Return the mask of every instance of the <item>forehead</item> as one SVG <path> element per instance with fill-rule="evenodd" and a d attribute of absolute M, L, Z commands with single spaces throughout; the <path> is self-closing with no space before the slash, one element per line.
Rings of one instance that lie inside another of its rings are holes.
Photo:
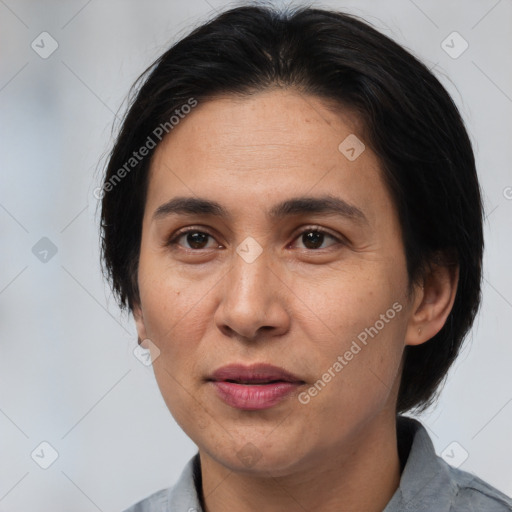
<path fill-rule="evenodd" d="M 309 195 L 335 195 L 362 208 L 370 219 L 382 214 L 382 208 L 392 209 L 390 198 L 381 176 L 378 159 L 365 142 L 360 121 L 352 112 L 340 108 L 336 110 L 319 98 L 288 90 L 271 90 L 244 97 L 226 96 L 201 102 L 171 130 L 154 152 L 150 168 L 146 213 L 152 213 L 159 205 L 175 196 L 207 196 L 237 210 L 277 202 L 287 196 Z"/>

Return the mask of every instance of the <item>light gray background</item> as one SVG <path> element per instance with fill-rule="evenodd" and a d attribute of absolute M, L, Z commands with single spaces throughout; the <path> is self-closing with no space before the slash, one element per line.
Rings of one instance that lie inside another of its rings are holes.
<path fill-rule="evenodd" d="M 95 189 L 99 182 L 105 154 L 111 148 L 111 125 L 133 81 L 169 44 L 229 4 L 221 1 L 56 1 L 0 0 L 0 178 L 0 329 L 2 350 L 0 360 L 0 511 L 118 511 L 157 490 L 173 483 L 196 448 L 175 423 L 161 397 L 152 373 L 131 354 L 137 341 L 132 319 L 121 316 L 100 274 Z M 510 49 L 512 45 L 512 0 L 449 1 L 399 0 L 334 1 L 312 4 L 337 8 L 359 14 L 424 60 L 442 80 L 460 107 L 474 144 L 487 208 L 485 274 L 482 309 L 461 356 L 450 374 L 437 408 L 422 416 L 439 454 L 455 440 L 470 454 L 461 468 L 475 473 L 508 494 L 512 494 L 512 381 L 511 377 L 512 281 L 510 270 L 512 198 L 511 147 L 512 92 Z M 60 455 L 46 471 L 33 462 L 31 453 L 43 441 L 49 442 Z M 48 31 L 60 46 L 51 56 L 43 60 L 30 46 L 42 31 Z M 441 48 L 441 42 L 455 30 L 469 43 L 469 48 L 455 60 Z M 59 251 L 44 264 L 31 251 L 42 237 L 48 237 Z M 456 445 L 455 459 L 464 452 Z"/>

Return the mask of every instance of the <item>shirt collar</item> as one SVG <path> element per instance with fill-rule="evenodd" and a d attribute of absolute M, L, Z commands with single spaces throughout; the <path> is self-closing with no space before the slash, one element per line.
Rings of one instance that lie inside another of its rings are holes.
<path fill-rule="evenodd" d="M 458 487 L 451 475 L 449 467 L 436 453 L 432 442 L 425 427 L 416 419 L 404 416 L 397 416 L 397 435 L 399 454 L 403 468 L 398 489 L 397 489 L 383 512 L 413 511 L 418 512 L 429 512 L 434 509 L 438 512 L 448 512 L 458 491 Z"/>

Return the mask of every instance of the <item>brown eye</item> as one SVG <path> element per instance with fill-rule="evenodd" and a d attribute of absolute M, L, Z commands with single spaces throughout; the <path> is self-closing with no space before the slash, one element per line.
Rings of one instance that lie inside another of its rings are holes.
<path fill-rule="evenodd" d="M 299 238 L 300 238 L 306 249 L 310 249 L 313 250 L 325 248 L 326 247 L 321 247 L 324 242 L 326 238 L 330 238 L 336 242 L 342 242 L 340 240 L 329 233 L 321 229 L 316 228 L 314 229 L 309 228 L 301 233 Z"/>
<path fill-rule="evenodd" d="M 209 238 L 214 239 L 211 235 L 205 232 L 199 231 L 200 230 L 188 229 L 190 230 L 183 231 L 179 233 L 173 238 L 169 241 L 168 245 L 182 245 L 185 249 L 194 250 L 198 250 L 205 249 Z M 179 243 L 180 239 L 185 239 L 185 243 L 189 245 L 187 246 Z"/>

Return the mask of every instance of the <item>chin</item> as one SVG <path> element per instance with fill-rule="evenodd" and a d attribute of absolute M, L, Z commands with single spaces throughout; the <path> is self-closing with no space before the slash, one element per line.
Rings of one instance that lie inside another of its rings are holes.
<path fill-rule="evenodd" d="M 265 476 L 279 477 L 291 473 L 294 467 L 301 464 L 303 456 L 297 449 L 298 443 L 287 437 L 288 442 L 276 436 L 270 440 L 266 434 L 261 435 L 246 435 L 243 440 L 233 437 L 230 442 L 221 446 L 217 444 L 211 447 L 205 446 L 206 452 L 219 463 L 234 472 Z"/>

